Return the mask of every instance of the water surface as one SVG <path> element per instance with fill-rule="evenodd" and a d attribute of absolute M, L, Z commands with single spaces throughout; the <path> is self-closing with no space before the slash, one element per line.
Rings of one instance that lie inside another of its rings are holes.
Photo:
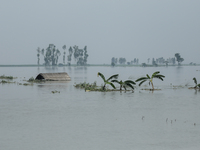
<path fill-rule="evenodd" d="M 196 66 L 192 67 L 152 67 L 148 68 L 136 67 L 119 67 L 115 68 L 111 67 L 60 67 L 56 68 L 18 67 L 4 67 L 0 68 L 0 75 L 11 75 L 17 77 L 16 83 L 8 84 L 0 84 L 0 149 L 5 150 L 20 150 L 24 149 L 35 150 L 63 150 L 67 149 L 74 150 L 96 150 L 139 149 L 143 150 L 178 149 L 194 149 L 196 150 L 200 148 L 200 91 L 188 89 L 189 86 L 194 86 L 192 78 L 196 77 L 198 82 L 200 82 L 200 68 Z M 86 92 L 83 90 L 74 88 L 74 83 L 87 82 L 91 83 L 96 81 L 99 86 L 103 83 L 101 78 L 97 76 L 97 72 L 103 73 L 106 78 L 114 74 L 120 74 L 119 79 L 125 80 L 130 79 L 134 80 L 147 74 L 151 74 L 156 71 L 160 71 L 166 77 L 163 82 L 159 80 L 154 80 L 155 87 L 162 90 L 151 92 L 140 89 L 145 88 L 150 88 L 147 83 L 140 87 L 136 86 L 134 93 L 130 92 Z M 32 76 L 35 77 L 40 73 L 46 72 L 67 72 L 70 76 L 72 80 L 68 82 L 47 82 L 30 86 L 19 85 L 19 83 L 23 83 Z M 51 93 L 55 90 L 60 91 L 60 93 Z"/>

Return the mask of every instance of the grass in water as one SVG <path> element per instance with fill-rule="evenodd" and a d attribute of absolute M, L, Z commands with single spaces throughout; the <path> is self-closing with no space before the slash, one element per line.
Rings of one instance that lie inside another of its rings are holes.
<path fill-rule="evenodd" d="M 0 83 L 3 84 L 10 83 L 14 83 L 16 82 L 5 81 L 7 80 L 2 80 Z"/>
<path fill-rule="evenodd" d="M 15 78 L 12 76 L 8 76 L 2 75 L 1 77 L 0 75 L 0 79 L 10 79 L 11 80 Z"/>

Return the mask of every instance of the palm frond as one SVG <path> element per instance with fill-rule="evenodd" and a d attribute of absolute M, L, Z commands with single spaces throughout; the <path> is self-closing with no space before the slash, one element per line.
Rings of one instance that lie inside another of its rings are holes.
<path fill-rule="evenodd" d="M 147 79 L 142 81 L 139 83 L 139 87 L 140 86 L 145 82 L 147 81 Z"/>
<path fill-rule="evenodd" d="M 163 78 L 160 76 L 154 76 L 154 78 L 157 78 L 163 81 Z"/>
<path fill-rule="evenodd" d="M 196 85 L 200 88 L 200 84 Z"/>
<path fill-rule="evenodd" d="M 138 79 L 134 82 L 137 82 L 143 80 L 147 80 L 149 78 L 146 77 L 142 77 Z"/>
<path fill-rule="evenodd" d="M 114 78 L 115 79 L 117 79 L 119 75 L 120 74 L 117 74 L 113 75 L 109 78 L 106 80 L 108 81 Z"/>
<path fill-rule="evenodd" d="M 150 78 L 150 77 L 147 73 L 146 75 L 149 80 Z"/>
<path fill-rule="evenodd" d="M 111 82 L 114 82 L 119 84 L 121 83 L 117 80 L 111 80 Z"/>
<path fill-rule="evenodd" d="M 152 75 L 152 77 L 160 73 L 158 70 L 156 73 L 155 71 Z"/>
<path fill-rule="evenodd" d="M 197 85 L 197 81 L 195 77 L 193 79 L 195 84 Z"/>
<path fill-rule="evenodd" d="M 106 82 L 104 75 L 101 73 L 99 71 L 97 75 L 101 77 L 105 83 L 105 80 Z"/>
<path fill-rule="evenodd" d="M 115 90 L 116 88 L 113 83 L 109 82 L 107 83 L 110 84 Z"/>
<path fill-rule="evenodd" d="M 165 78 L 165 76 L 163 75 L 155 75 L 154 77 L 160 76 L 159 77 Z"/>
<path fill-rule="evenodd" d="M 127 83 L 126 85 L 132 88 L 133 89 L 135 88 L 131 85 L 133 84 Z"/>
<path fill-rule="evenodd" d="M 135 84 L 133 85 L 137 84 L 133 81 L 131 80 L 127 80 L 123 82 L 126 84 L 130 83 L 128 84 Z"/>

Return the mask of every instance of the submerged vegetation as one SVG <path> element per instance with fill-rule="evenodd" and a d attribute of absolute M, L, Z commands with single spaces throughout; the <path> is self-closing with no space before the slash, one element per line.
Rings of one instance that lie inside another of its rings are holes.
<path fill-rule="evenodd" d="M 46 81 L 34 79 L 34 77 L 30 77 L 32 78 L 28 78 L 30 79 L 26 82 L 37 83 L 45 82 Z"/>
<path fill-rule="evenodd" d="M 98 91 L 102 92 L 115 91 L 134 91 L 136 84 L 136 82 L 139 82 L 138 86 L 141 86 L 144 82 L 148 81 L 148 84 L 152 86 L 152 88 L 150 89 L 140 89 L 143 90 L 147 90 L 151 91 L 158 90 L 162 90 L 160 89 L 156 89 L 154 88 L 153 79 L 156 78 L 161 80 L 162 82 L 165 77 L 165 76 L 160 74 L 160 72 L 159 71 L 155 71 L 150 77 L 147 73 L 146 76 L 142 77 L 139 78 L 134 81 L 130 80 L 124 80 L 126 81 L 121 80 L 117 80 L 119 75 L 120 74 L 115 74 L 111 76 L 107 79 L 105 77 L 102 73 L 98 72 L 97 74 L 98 78 L 100 75 L 101 79 L 102 77 L 103 83 L 101 86 L 97 86 L 97 82 L 96 81 L 90 84 L 85 82 L 77 84 L 75 83 L 74 87 L 77 88 L 83 89 L 86 91 Z M 22 80 L 27 82 L 29 83 L 19 83 L 17 82 L 18 85 L 23 85 L 25 86 L 34 85 L 34 83 L 39 83 L 46 82 L 43 80 L 38 80 L 33 77 L 32 77 L 28 79 L 30 80 Z M 12 76 L 7 76 L 3 75 L 1 76 L 0 77 L 0 84 L 12 83 L 16 83 L 16 81 L 12 81 L 10 80 L 17 79 Z M 193 87 L 189 87 L 189 89 L 199 89 L 200 91 L 200 82 L 198 85 L 197 80 L 194 76 L 193 80 L 195 84 L 195 86 Z M 178 86 L 170 84 L 172 89 L 183 88 L 188 85 L 188 84 L 184 86 Z M 58 91 L 52 91 L 52 93 L 61 93 Z M 119 84 L 119 85 L 116 89 L 115 83 Z M 113 88 L 114 89 L 109 89 L 109 85 Z"/>
<path fill-rule="evenodd" d="M 85 82 L 83 83 L 76 84 L 76 82 L 74 86 L 74 87 L 82 89 L 85 89 L 85 91 L 104 91 L 102 90 L 103 88 L 102 87 L 98 87 L 96 84 L 96 82 L 90 84 Z"/>
<path fill-rule="evenodd" d="M 54 90 L 56 91 L 51 91 L 51 93 L 55 94 L 56 93 L 60 93 L 60 91 Z"/>
<path fill-rule="evenodd" d="M 195 77 L 193 78 L 195 85 L 194 87 L 190 87 L 189 89 L 199 89 L 200 91 L 200 84 L 198 84 L 196 78 Z"/>
<path fill-rule="evenodd" d="M 15 79 L 13 76 L 8 76 L 2 75 L 1 77 L 0 75 L 0 79 L 2 79 L 0 82 L 1 84 L 10 83 L 16 83 L 14 82 L 9 81 Z"/>
<path fill-rule="evenodd" d="M 8 76 L 2 75 L 1 77 L 0 75 L 0 79 L 7 79 L 11 80 L 15 78 L 12 76 Z"/>
<path fill-rule="evenodd" d="M 195 88 L 200 88 L 200 84 L 197 84 L 197 81 L 195 77 L 193 78 L 195 85 L 194 89 Z"/>
<path fill-rule="evenodd" d="M 24 84 L 20 83 L 18 84 L 21 85 L 27 86 L 31 85 L 32 87 L 33 83 L 22 83 Z"/>
<path fill-rule="evenodd" d="M 96 83 L 97 82 L 95 82 L 91 84 L 84 82 L 85 83 L 81 83 L 77 84 L 75 83 L 74 87 L 78 88 L 83 89 L 87 92 L 92 91 L 106 92 L 113 91 L 121 91 L 121 90 L 114 88 L 116 89 L 110 89 L 107 87 L 108 88 L 104 88 L 104 86 L 97 86 Z"/>
<path fill-rule="evenodd" d="M 13 82 L 6 80 L 8 81 L 5 80 L 1 80 L 3 81 L 0 81 L 1 84 L 10 83 L 15 83 L 17 82 Z"/>
<path fill-rule="evenodd" d="M 97 89 L 97 87 L 96 82 L 95 82 L 91 84 L 85 82 L 83 83 L 75 84 L 74 86 L 77 88 L 79 88 L 87 90 L 93 90 Z"/>
<path fill-rule="evenodd" d="M 98 72 L 97 76 L 100 76 L 103 80 L 104 81 L 103 90 L 106 90 L 106 84 L 111 85 L 115 90 L 116 88 L 112 82 L 114 82 L 109 80 L 113 79 L 117 79 L 118 78 L 118 74 L 113 75 L 106 80 L 103 74 L 99 72 Z"/>
<path fill-rule="evenodd" d="M 115 82 L 119 84 L 120 86 L 120 90 L 121 92 L 123 87 L 124 88 L 126 92 L 127 88 L 128 87 L 129 87 L 133 90 L 134 90 L 134 86 L 133 85 L 137 84 L 135 82 L 131 80 L 127 80 L 123 82 L 122 80 L 120 81 L 116 80 L 112 80 L 112 82 Z"/>
<path fill-rule="evenodd" d="M 86 82 L 73 85 L 77 88 L 81 88 L 86 90 L 85 91 L 122 91 L 122 89 L 123 87 L 126 92 L 127 90 L 127 88 L 131 88 L 133 92 L 134 88 L 134 84 L 135 86 L 136 84 L 135 82 L 142 81 L 139 83 L 139 87 L 143 83 L 147 81 L 149 81 L 149 86 L 150 84 L 152 85 L 152 89 L 147 89 L 152 91 L 156 89 L 154 89 L 153 80 L 153 78 L 157 78 L 163 81 L 163 78 L 165 78 L 165 76 L 158 73 L 161 73 L 158 71 L 156 72 L 154 72 L 151 77 L 147 74 L 146 77 L 142 77 L 138 79 L 134 82 L 135 81 L 129 80 L 121 81 L 123 80 L 118 81 L 117 79 L 119 75 L 120 74 L 117 74 L 113 75 L 106 80 L 103 74 L 99 72 L 98 73 L 97 75 L 101 77 L 103 80 L 104 84 L 100 87 L 97 86 L 95 81 L 93 84 L 86 83 Z M 120 86 L 119 90 L 117 90 L 114 84 L 112 83 L 118 83 Z M 110 85 L 114 88 L 111 90 L 107 88 L 106 89 L 106 85 Z M 157 89 L 155 90 L 160 90 L 161 89 Z M 114 80 L 110 80 L 113 79 L 114 77 Z"/>

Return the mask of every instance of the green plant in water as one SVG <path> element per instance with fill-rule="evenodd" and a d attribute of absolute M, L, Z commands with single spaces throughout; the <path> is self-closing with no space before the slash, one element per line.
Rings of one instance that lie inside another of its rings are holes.
<path fill-rule="evenodd" d="M 7 83 L 8 83 L 8 81 L 2 80 L 0 83 L 4 84 Z"/>
<path fill-rule="evenodd" d="M 161 73 L 158 71 L 156 72 L 154 72 L 151 77 L 147 74 L 146 73 L 146 77 L 142 77 L 136 80 L 135 82 L 137 82 L 141 81 L 139 84 L 140 87 L 144 82 L 149 81 L 149 86 L 151 83 L 152 87 L 152 90 L 154 90 L 153 79 L 153 78 L 157 78 L 163 81 L 163 78 L 165 78 L 165 76 L 158 73 Z"/>
<path fill-rule="evenodd" d="M 11 82 L 7 80 L 6 82 L 6 80 L 2 80 L 0 83 L 4 84 L 7 83 L 14 83 L 16 82 Z"/>
<path fill-rule="evenodd" d="M 32 77 L 30 78 L 29 79 L 27 82 L 37 83 L 46 82 L 43 80 L 34 79 L 34 77 Z"/>
<path fill-rule="evenodd" d="M 195 88 L 200 88 L 200 84 L 197 84 L 197 81 L 195 77 L 193 78 L 195 85 L 194 89 Z"/>
<path fill-rule="evenodd" d="M 34 82 L 36 80 L 32 77 L 30 78 L 29 78 L 28 82 Z"/>
<path fill-rule="evenodd" d="M 10 80 L 14 79 L 13 76 L 8 76 L 2 75 L 1 77 L 0 75 L 0 79 L 10 79 Z"/>
<path fill-rule="evenodd" d="M 96 86 L 96 82 L 95 82 L 91 84 L 85 82 L 83 83 L 75 84 L 74 86 L 77 88 L 84 88 L 86 90 L 96 90 L 97 84 Z"/>
<path fill-rule="evenodd" d="M 113 81 L 110 82 L 111 79 L 117 79 L 118 78 L 118 74 L 113 75 L 106 80 L 103 74 L 99 72 L 98 72 L 97 76 L 99 76 L 103 79 L 104 83 L 103 88 L 102 86 L 102 90 L 105 91 L 106 87 L 106 84 L 111 85 L 115 90 L 116 88 L 112 82 Z"/>
<path fill-rule="evenodd" d="M 58 91 L 54 90 L 56 91 L 51 91 L 51 93 L 54 93 L 52 94 L 56 93 L 60 93 L 60 91 Z"/>
<path fill-rule="evenodd" d="M 121 92 L 123 87 L 124 88 L 126 92 L 126 88 L 129 87 L 133 89 L 131 90 L 134 90 L 134 86 L 133 85 L 137 84 L 135 82 L 131 80 L 127 80 L 123 82 L 122 80 L 120 81 L 116 80 L 112 80 L 111 82 L 115 82 L 119 84 L 120 86 L 120 90 Z"/>

